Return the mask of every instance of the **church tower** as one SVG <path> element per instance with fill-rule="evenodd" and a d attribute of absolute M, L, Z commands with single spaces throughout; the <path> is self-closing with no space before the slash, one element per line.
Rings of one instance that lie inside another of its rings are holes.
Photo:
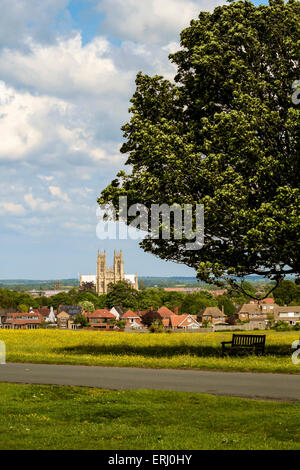
<path fill-rule="evenodd" d="M 98 251 L 97 262 L 97 266 L 96 287 L 96 291 L 98 295 L 100 295 L 107 292 L 107 288 L 106 269 L 106 252 L 105 249 L 103 254 Z"/>
<path fill-rule="evenodd" d="M 108 292 L 108 288 L 109 284 L 114 284 L 120 281 L 126 280 L 132 284 L 132 288 L 138 290 L 138 275 L 125 274 L 124 269 L 124 262 L 122 253 L 122 249 L 118 254 L 115 249 L 114 253 L 113 266 L 111 267 L 107 267 L 106 260 L 106 250 L 102 254 L 98 249 L 97 262 L 97 272 L 96 276 L 80 276 L 80 283 L 87 282 L 83 279 L 92 277 L 95 279 L 96 291 L 98 295 L 106 294 Z"/>
<path fill-rule="evenodd" d="M 114 281 L 115 283 L 119 281 L 124 280 L 125 277 L 124 272 L 124 263 L 122 255 L 122 251 L 121 249 L 119 254 L 114 251 L 114 268 L 113 266 L 114 272 Z"/>

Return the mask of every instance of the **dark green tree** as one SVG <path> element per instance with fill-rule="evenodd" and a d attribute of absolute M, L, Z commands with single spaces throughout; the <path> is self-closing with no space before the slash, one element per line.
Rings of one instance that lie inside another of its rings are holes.
<path fill-rule="evenodd" d="M 106 307 L 111 308 L 114 306 L 118 306 L 122 307 L 126 309 L 131 309 L 135 310 L 138 306 L 138 291 L 132 288 L 130 283 L 126 281 L 120 281 L 114 284 L 109 284 L 108 288 L 108 292 L 106 298 Z"/>
<path fill-rule="evenodd" d="M 228 296 L 224 295 L 222 296 L 218 296 L 217 299 L 217 304 L 220 310 L 223 306 L 224 308 L 224 312 L 226 316 L 231 316 L 235 313 L 236 309 L 236 308 Z"/>
<path fill-rule="evenodd" d="M 274 291 L 273 293 L 275 301 L 278 305 L 288 305 L 293 302 L 294 303 L 298 304 L 298 301 L 300 304 L 300 286 L 297 286 L 293 281 L 289 280 L 283 280 L 279 285 Z"/>
<path fill-rule="evenodd" d="M 82 327 L 89 326 L 89 324 L 87 319 L 83 314 L 79 314 L 74 317 L 74 323 L 76 324 L 80 324 Z"/>
<path fill-rule="evenodd" d="M 152 203 L 169 204 L 202 203 L 205 208 L 205 245 L 200 251 L 185 250 L 186 240 L 146 238 L 141 244 L 143 249 L 163 259 L 185 264 L 196 269 L 200 279 L 209 282 L 230 276 L 241 278 L 250 274 L 258 274 L 278 282 L 288 273 L 300 273 L 299 241 L 300 109 L 292 100 L 292 85 L 299 77 L 300 1 L 270 0 L 269 5 L 254 6 L 250 1 L 238 1 L 216 8 L 213 13 L 203 12 L 181 34 L 181 50 L 169 57 L 177 69 L 175 84 L 159 76 L 137 75 L 135 92 L 131 101 L 131 120 L 122 128 L 126 140 L 120 151 L 128 155 L 127 162 L 131 169 L 128 174 L 122 170 L 97 200 L 101 204 L 112 202 L 118 214 L 119 196 L 127 195 L 129 205 L 141 202 L 150 209 Z"/>

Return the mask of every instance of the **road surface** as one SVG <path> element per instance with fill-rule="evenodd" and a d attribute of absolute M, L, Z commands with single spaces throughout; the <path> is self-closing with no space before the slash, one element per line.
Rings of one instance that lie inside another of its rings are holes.
<path fill-rule="evenodd" d="M 149 389 L 168 390 L 203 393 L 254 398 L 281 400 L 300 401 L 300 375 L 253 373 L 225 372 L 167 369 L 150 369 L 89 366 L 8 363 L 0 366 L 0 382 L 4 382 L 36 384 L 50 384 L 94 387 L 117 390 Z"/>

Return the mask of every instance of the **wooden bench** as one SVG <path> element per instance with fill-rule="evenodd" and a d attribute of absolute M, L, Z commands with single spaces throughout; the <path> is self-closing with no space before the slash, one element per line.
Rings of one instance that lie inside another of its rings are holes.
<path fill-rule="evenodd" d="M 266 335 L 255 335 L 237 334 L 233 334 L 231 341 L 227 341 L 222 342 L 222 353 L 229 352 L 235 352 L 241 350 L 255 351 L 256 354 L 260 353 L 264 355 L 265 349 L 265 345 Z M 225 345 L 231 345 L 230 349 Z"/>

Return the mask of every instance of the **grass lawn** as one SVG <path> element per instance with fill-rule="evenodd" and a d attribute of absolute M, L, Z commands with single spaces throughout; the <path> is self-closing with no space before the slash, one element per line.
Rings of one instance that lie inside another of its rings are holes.
<path fill-rule="evenodd" d="M 280 332 L 268 331 L 260 332 L 267 335 L 266 342 L 266 356 L 258 357 L 253 354 L 239 357 L 221 357 L 221 341 L 230 340 L 232 336 L 232 332 L 154 334 L 110 332 L 51 330 L 2 330 L 0 332 L 0 339 L 6 343 L 7 353 L 7 361 L 14 362 L 23 362 L 92 365 L 130 367 L 169 368 L 240 371 L 291 373 L 300 373 L 300 365 L 293 364 L 291 358 L 292 351 L 291 346 L 293 341 L 299 339 L 300 332 Z"/>
<path fill-rule="evenodd" d="M 127 450 L 153 450 L 234 449 L 300 449 L 300 403 L 293 403 L 261 401 L 178 392 L 142 390 L 138 391 L 111 391 L 76 387 L 0 384 L 0 450 L 26 449 Z"/>

